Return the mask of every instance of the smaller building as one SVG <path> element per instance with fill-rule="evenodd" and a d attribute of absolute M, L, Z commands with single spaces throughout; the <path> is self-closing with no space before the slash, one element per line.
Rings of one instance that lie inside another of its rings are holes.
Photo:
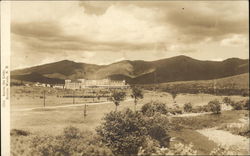
<path fill-rule="evenodd" d="M 64 89 L 64 85 L 62 84 L 56 84 L 51 87 L 53 88 L 60 89 Z"/>

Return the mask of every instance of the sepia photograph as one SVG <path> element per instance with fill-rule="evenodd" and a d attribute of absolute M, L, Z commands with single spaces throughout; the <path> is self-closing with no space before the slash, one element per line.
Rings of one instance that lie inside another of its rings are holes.
<path fill-rule="evenodd" d="M 165 0 L 153 1 L 147 0 L 131 1 L 15 1 L 1 2 L 1 132 L 1 140 L 2 156 L 156 156 L 179 155 L 250 155 L 249 98 L 249 2 L 245 0 L 234 1 L 218 0 L 208 1 L 192 0 L 183 1 Z"/>

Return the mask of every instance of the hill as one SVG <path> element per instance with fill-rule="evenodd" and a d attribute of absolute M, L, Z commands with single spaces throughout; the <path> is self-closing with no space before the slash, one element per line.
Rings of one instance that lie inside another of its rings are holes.
<path fill-rule="evenodd" d="M 198 60 L 183 55 L 174 57 L 155 61 L 140 61 L 142 60 L 131 61 L 127 60 L 114 63 L 107 65 L 98 65 L 82 63 L 72 62 L 74 61 L 65 60 L 53 63 L 17 70 L 11 71 L 11 78 L 17 79 L 21 79 L 29 81 L 36 81 L 40 82 L 39 77 L 30 75 L 35 73 L 40 75 L 43 80 L 47 78 L 54 82 L 54 81 L 58 80 L 58 84 L 61 80 L 70 79 L 76 79 L 80 78 L 91 79 L 98 79 L 109 78 L 117 80 L 125 80 L 129 83 L 134 84 L 142 84 L 161 83 L 179 81 L 204 80 L 214 79 L 237 75 L 249 72 L 249 60 L 247 59 L 232 58 L 222 61 L 204 61 Z"/>

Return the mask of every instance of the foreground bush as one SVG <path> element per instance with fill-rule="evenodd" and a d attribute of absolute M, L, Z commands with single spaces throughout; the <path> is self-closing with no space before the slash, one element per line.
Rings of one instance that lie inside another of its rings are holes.
<path fill-rule="evenodd" d="M 150 137 L 154 139 L 159 142 L 160 147 L 167 147 L 169 146 L 170 138 L 168 130 L 169 132 L 169 121 L 166 115 L 160 114 L 161 113 L 157 113 L 152 117 L 145 117 L 144 121 L 145 120 L 147 132 Z"/>
<path fill-rule="evenodd" d="M 66 127 L 64 131 L 63 135 L 53 136 L 40 136 L 36 135 L 30 136 L 25 136 L 27 137 L 21 136 L 17 137 L 17 136 L 12 137 L 11 148 L 11 152 L 13 156 L 40 156 L 96 156 L 113 156 L 112 152 L 105 146 L 102 144 L 100 139 L 95 135 L 90 132 L 80 132 L 77 128 L 71 127 Z"/>
<path fill-rule="evenodd" d="M 146 141 L 149 138 L 154 142 L 160 146 L 166 147 L 169 145 L 170 137 L 168 134 L 168 130 L 169 122 L 166 115 L 162 114 L 158 112 L 151 111 L 144 116 L 141 112 L 137 111 L 135 112 L 129 109 L 124 110 L 126 111 L 112 112 L 108 113 L 104 118 L 104 122 L 101 126 L 97 128 L 97 134 L 101 135 L 102 140 L 112 151 L 116 155 L 135 155 L 139 152 L 140 147 L 145 146 Z M 147 108 L 152 108 L 151 106 Z M 149 110 L 154 110 L 153 108 Z M 144 111 L 147 112 L 149 111 Z"/>
<path fill-rule="evenodd" d="M 149 117 L 154 115 L 154 114 L 158 112 L 159 113 L 163 114 L 167 114 L 168 112 L 167 107 L 165 103 L 155 102 L 149 102 L 151 103 L 147 103 L 142 106 L 141 111 L 143 114 L 144 115 Z"/>
<path fill-rule="evenodd" d="M 97 128 L 97 132 L 101 137 L 103 142 L 112 150 L 115 155 L 128 155 L 137 154 L 140 146 L 144 143 L 147 133 L 146 127 L 145 126 L 146 124 L 143 118 L 143 115 L 139 112 L 133 112 L 132 110 L 128 109 L 124 111 L 115 112 L 113 111 L 107 114 L 104 118 L 104 122 L 101 126 Z"/>
<path fill-rule="evenodd" d="M 166 155 L 197 155 L 197 151 L 193 149 L 193 145 L 191 144 L 185 145 L 181 143 L 177 143 L 179 144 L 175 144 L 173 147 L 167 148 L 160 148 L 159 146 L 155 146 L 152 148 L 151 146 L 151 152 L 150 154 L 147 150 L 149 149 L 145 149 L 141 148 L 138 154 L 139 155 L 143 156 L 146 155 L 150 156 L 153 155 L 163 155 L 161 156 Z"/>
<path fill-rule="evenodd" d="M 213 156 L 220 155 L 242 155 L 242 153 L 241 153 L 239 148 L 237 147 L 232 146 L 228 147 L 230 146 L 219 145 L 219 146 L 211 151 L 209 155 L 215 155 Z"/>

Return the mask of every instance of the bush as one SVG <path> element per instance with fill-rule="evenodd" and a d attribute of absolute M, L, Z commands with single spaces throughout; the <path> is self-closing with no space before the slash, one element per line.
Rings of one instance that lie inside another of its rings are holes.
<path fill-rule="evenodd" d="M 30 132 L 22 130 L 17 129 L 13 129 L 10 131 L 10 135 L 13 136 L 27 136 L 31 133 Z"/>
<path fill-rule="evenodd" d="M 153 150 L 150 151 L 154 151 L 152 153 L 148 153 L 146 149 L 141 148 L 138 154 L 139 155 L 150 155 L 148 156 L 153 155 L 197 155 L 197 151 L 193 149 L 193 145 L 191 144 L 186 145 L 181 143 L 177 143 L 179 144 L 175 144 L 173 147 L 167 148 L 160 148 L 156 146 L 155 146 Z"/>
<path fill-rule="evenodd" d="M 172 114 L 176 115 L 177 114 L 182 114 L 183 113 L 181 108 L 180 108 L 174 107 L 176 108 L 169 108 L 168 111 Z"/>
<path fill-rule="evenodd" d="M 230 99 L 232 98 L 226 97 L 223 98 L 223 103 L 225 103 L 227 105 L 231 105 L 232 102 L 234 102 Z"/>
<path fill-rule="evenodd" d="M 158 112 L 162 114 L 166 114 L 168 113 L 167 108 L 165 103 L 155 102 L 149 102 L 151 103 L 147 103 L 142 106 L 141 111 L 143 114 L 144 115 L 149 117 L 154 115 L 154 114 Z"/>
<path fill-rule="evenodd" d="M 115 155 L 133 155 L 137 154 L 141 146 L 145 146 L 145 141 L 146 143 L 147 138 L 151 138 L 152 141 L 156 143 L 160 146 L 166 147 L 169 145 L 170 137 L 168 133 L 169 127 L 169 122 L 167 116 L 159 112 L 155 112 L 151 117 L 151 112 L 148 116 L 144 116 L 141 112 L 138 111 L 134 112 L 129 109 L 124 110 L 126 111 L 111 112 L 104 117 L 104 122 L 101 126 L 97 128 L 97 132 L 101 137 L 103 142 L 112 150 Z M 154 108 L 149 110 L 155 110 Z M 151 108 L 153 107 L 148 107 Z"/>
<path fill-rule="evenodd" d="M 244 136 L 246 137 L 250 137 L 249 135 L 250 133 L 249 126 L 248 124 L 240 123 L 232 123 L 230 124 L 225 124 L 221 125 L 218 129 L 228 131 L 232 133 L 232 134 Z"/>
<path fill-rule="evenodd" d="M 64 130 L 64 137 L 68 139 L 74 139 L 82 137 L 81 136 L 79 129 L 75 128 L 76 127 L 68 126 L 70 127 L 66 127 Z"/>
<path fill-rule="evenodd" d="M 232 102 L 231 105 L 232 106 L 234 110 L 243 110 L 245 107 L 245 102 L 243 101 L 239 101 L 237 102 Z"/>
<path fill-rule="evenodd" d="M 208 105 L 208 106 L 210 110 L 211 111 L 215 114 L 217 114 L 221 113 L 221 106 L 220 102 L 216 99 L 214 100 L 209 102 Z"/>
<path fill-rule="evenodd" d="M 127 109 L 124 111 L 115 112 L 113 111 L 107 114 L 104 118 L 104 122 L 101 126 L 97 128 L 97 134 L 101 135 L 102 140 L 112 151 L 115 155 L 128 155 L 137 154 L 140 146 L 142 146 L 145 141 L 146 135 L 147 135 L 147 131 L 145 126 L 146 124 L 143 118 L 143 117 L 142 113 L 138 112 L 133 112 L 131 109 Z"/>
<path fill-rule="evenodd" d="M 166 115 L 163 115 L 159 113 L 157 113 L 152 117 L 145 117 L 146 126 L 148 134 L 150 137 L 158 141 L 161 148 L 162 146 L 167 147 L 169 146 L 170 138 L 169 133 L 168 135 L 169 127 L 169 121 Z"/>
<path fill-rule="evenodd" d="M 53 136 L 48 136 L 50 135 L 44 136 L 35 135 L 23 136 L 15 136 L 15 135 L 11 137 L 11 154 L 14 156 L 20 156 L 18 155 L 25 156 L 69 156 L 74 155 L 74 156 L 78 155 L 85 156 L 113 156 L 112 152 L 105 146 L 102 144 L 100 139 L 90 132 L 80 132 L 77 128 L 71 127 L 66 127 L 64 131 L 63 135 Z"/>
<path fill-rule="evenodd" d="M 211 151 L 209 155 L 242 155 L 241 151 L 238 147 L 230 146 L 219 145 L 219 146 Z"/>
<path fill-rule="evenodd" d="M 184 104 L 184 111 L 187 112 L 192 112 L 192 105 L 189 101 L 189 103 Z"/>
<path fill-rule="evenodd" d="M 245 107 L 248 111 L 250 108 L 249 97 L 245 102 Z"/>

